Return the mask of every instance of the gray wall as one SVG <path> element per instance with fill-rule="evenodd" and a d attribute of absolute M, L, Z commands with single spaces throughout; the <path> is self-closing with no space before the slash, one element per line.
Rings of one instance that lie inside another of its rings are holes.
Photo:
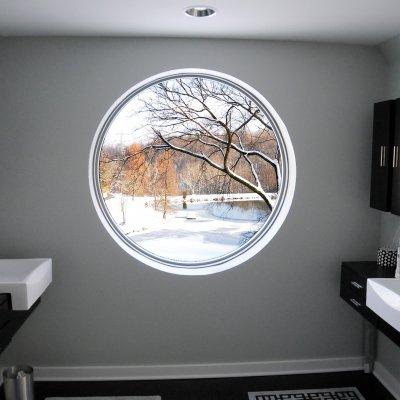
<path fill-rule="evenodd" d="M 386 93 L 386 99 L 400 97 L 400 36 L 399 36 L 379 46 L 388 64 L 388 69 Z M 377 360 L 383 364 L 396 378 L 400 380 L 400 348 L 392 343 L 385 335 L 379 334 Z M 400 217 L 389 213 L 382 213 L 381 218 L 381 244 L 385 246 L 393 244 L 393 238 L 398 238 L 398 231 L 400 227 Z"/>
<path fill-rule="evenodd" d="M 367 47 L 250 41 L 155 39 L 8 39 L 0 40 L 1 67 L 0 223 L 1 228 L 0 257 L 52 257 L 54 262 L 54 282 L 37 310 L 22 328 L 1 358 L 2 365 L 25 361 L 34 365 L 161 364 L 300 359 L 361 355 L 361 319 L 338 297 L 340 260 L 369 259 L 375 257 L 379 236 L 379 213 L 369 208 L 369 177 L 372 116 L 372 103 L 383 98 L 382 80 L 386 69 L 383 58 L 377 49 Z M 87 176 L 88 152 L 97 124 L 112 102 L 133 84 L 155 73 L 179 67 L 199 67 L 219 70 L 240 78 L 256 88 L 269 99 L 286 123 L 292 139 L 297 159 L 298 181 L 292 208 L 282 228 L 266 248 L 246 264 L 216 275 L 196 277 L 170 275 L 144 266 L 126 254 L 111 240 L 98 219 L 90 199 Z"/>

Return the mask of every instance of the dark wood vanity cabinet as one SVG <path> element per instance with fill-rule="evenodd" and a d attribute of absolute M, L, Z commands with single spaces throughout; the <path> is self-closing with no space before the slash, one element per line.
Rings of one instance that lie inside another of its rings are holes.
<path fill-rule="evenodd" d="M 366 295 L 367 277 L 376 274 L 376 263 L 365 262 L 365 263 L 342 263 L 341 280 L 340 295 L 348 304 L 372 323 L 376 323 L 376 316 L 366 305 Z"/>
<path fill-rule="evenodd" d="M 400 99 L 375 103 L 374 108 L 373 136 L 372 155 L 370 207 L 384 211 L 390 211 L 395 214 L 400 215 L 400 176 L 399 157 L 400 135 Z"/>
<path fill-rule="evenodd" d="M 375 326 L 395 343 L 400 346 L 400 333 L 382 319 L 366 306 L 367 278 L 393 278 L 395 273 L 395 268 L 379 267 L 376 262 L 366 262 L 342 262 L 341 274 L 340 297 L 355 310 L 371 323 Z"/>

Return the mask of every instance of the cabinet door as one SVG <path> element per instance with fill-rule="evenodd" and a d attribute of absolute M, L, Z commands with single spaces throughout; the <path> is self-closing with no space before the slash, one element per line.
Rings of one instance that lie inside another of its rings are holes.
<path fill-rule="evenodd" d="M 400 215 L 400 160 L 399 162 L 400 153 L 400 98 L 395 101 L 394 133 L 393 146 L 393 151 L 392 149 L 393 156 L 391 164 L 392 166 L 392 182 L 391 205 L 391 211 L 393 214 Z"/>
<path fill-rule="evenodd" d="M 391 100 L 374 104 L 373 142 L 372 151 L 371 191 L 370 200 L 370 207 L 384 211 L 391 211 L 391 196 L 392 162 L 393 133 L 394 125 L 394 109 L 395 101 Z M 400 201 L 399 203 L 399 212 L 400 210 Z"/>

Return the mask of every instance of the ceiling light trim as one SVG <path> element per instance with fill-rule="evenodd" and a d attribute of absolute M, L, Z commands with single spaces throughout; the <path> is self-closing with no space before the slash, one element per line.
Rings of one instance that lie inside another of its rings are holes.
<path fill-rule="evenodd" d="M 190 6 L 185 8 L 185 15 L 192 18 L 207 18 L 212 17 L 216 15 L 216 10 L 214 7 L 203 5 L 196 5 L 194 6 Z"/>

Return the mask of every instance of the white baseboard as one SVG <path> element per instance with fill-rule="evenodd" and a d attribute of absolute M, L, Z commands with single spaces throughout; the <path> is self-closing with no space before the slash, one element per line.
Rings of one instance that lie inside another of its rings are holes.
<path fill-rule="evenodd" d="M 234 363 L 200 364 L 155 365 L 135 366 L 130 365 L 108 366 L 34 366 L 36 381 L 57 381 L 132 380 L 174 379 L 201 378 L 234 377 L 300 374 L 346 371 L 363 369 L 363 357 L 347 357 L 343 358 L 313 359 L 258 362 Z"/>
<path fill-rule="evenodd" d="M 375 376 L 397 400 L 400 400 L 400 381 L 394 376 L 377 360 L 374 364 L 374 369 L 373 373 Z"/>

